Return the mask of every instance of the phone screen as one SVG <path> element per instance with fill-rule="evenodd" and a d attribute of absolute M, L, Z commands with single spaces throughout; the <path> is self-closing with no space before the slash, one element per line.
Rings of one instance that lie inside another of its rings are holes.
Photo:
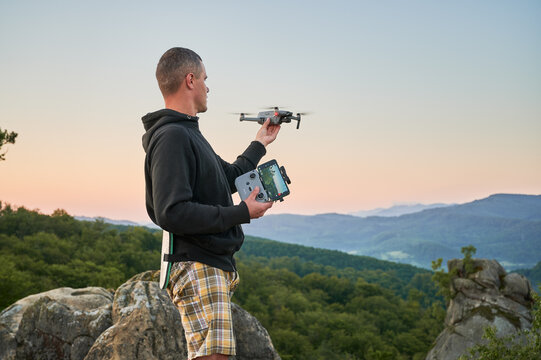
<path fill-rule="evenodd" d="M 289 190 L 281 174 L 276 161 L 273 160 L 259 166 L 258 170 L 260 174 L 261 181 L 268 195 L 271 200 L 277 200 L 289 194 Z"/>

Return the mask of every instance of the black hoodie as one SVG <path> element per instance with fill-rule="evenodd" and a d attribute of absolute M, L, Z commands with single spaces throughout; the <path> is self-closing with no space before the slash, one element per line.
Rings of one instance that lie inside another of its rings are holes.
<path fill-rule="evenodd" d="M 174 234 L 173 252 L 175 261 L 198 261 L 226 271 L 235 271 L 235 263 L 232 255 L 241 248 L 244 237 L 240 224 L 250 222 L 249 212 L 245 202 L 234 206 L 231 194 L 236 192 L 234 181 L 236 177 L 254 169 L 266 152 L 265 147 L 259 142 L 253 141 L 244 152 L 233 164 L 227 163 L 216 154 L 199 130 L 198 117 L 190 116 L 168 109 L 164 109 L 145 115 L 142 119 L 146 132 L 143 136 L 143 146 L 146 153 L 145 164 L 146 198 L 147 211 L 152 221 L 165 230 Z"/>

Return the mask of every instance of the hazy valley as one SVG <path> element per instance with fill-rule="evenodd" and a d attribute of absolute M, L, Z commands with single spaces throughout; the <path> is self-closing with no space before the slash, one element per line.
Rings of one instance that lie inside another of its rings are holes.
<path fill-rule="evenodd" d="M 360 217 L 337 214 L 324 214 L 311 216 L 295 215 L 269 215 L 243 226 L 246 234 L 280 241 L 342 251 L 352 254 L 371 256 L 379 259 L 396 261 L 430 269 L 431 261 L 441 257 L 445 260 L 453 258 L 461 257 L 460 249 L 464 246 L 473 245 L 478 249 L 477 257 L 496 259 L 508 270 L 520 268 L 533 268 L 541 259 L 541 195 L 520 195 L 496 194 L 487 198 L 464 204 L 440 207 L 395 217 Z"/>

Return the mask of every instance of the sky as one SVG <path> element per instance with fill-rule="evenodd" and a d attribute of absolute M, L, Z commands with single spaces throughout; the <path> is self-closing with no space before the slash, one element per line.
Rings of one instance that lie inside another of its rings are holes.
<path fill-rule="evenodd" d="M 308 112 L 297 131 L 294 124 L 284 124 L 276 141 L 270 145 L 263 161 L 274 159 L 285 166 L 292 181 L 290 195 L 270 209 L 268 214 L 348 213 L 401 203 L 465 203 L 497 193 L 541 194 L 541 1 L 534 1 L 271 1 L 53 1 L 0 1 L 0 128 L 19 133 L 16 144 L 5 146 L 7 160 L 0 162 L 0 201 L 49 213 L 60 208 L 75 216 L 93 216 L 149 222 L 145 207 L 141 116 L 164 107 L 154 75 L 157 62 L 166 49 L 177 46 L 192 48 L 202 57 L 208 76 L 208 111 L 199 117 L 201 131 L 221 157 L 232 162 L 255 137 L 259 124 L 240 122 L 235 112 L 257 112 L 274 105 L 295 112 Z"/>

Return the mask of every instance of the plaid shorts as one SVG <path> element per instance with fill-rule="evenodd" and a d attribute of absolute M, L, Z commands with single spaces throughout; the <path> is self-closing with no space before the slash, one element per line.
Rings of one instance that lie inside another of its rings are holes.
<path fill-rule="evenodd" d="M 185 334 L 189 359 L 213 354 L 236 355 L 233 328 L 230 299 L 239 282 L 238 272 L 228 272 L 197 262 L 177 262 L 172 265 L 169 285 L 167 291 L 174 304 L 179 309 Z"/>

